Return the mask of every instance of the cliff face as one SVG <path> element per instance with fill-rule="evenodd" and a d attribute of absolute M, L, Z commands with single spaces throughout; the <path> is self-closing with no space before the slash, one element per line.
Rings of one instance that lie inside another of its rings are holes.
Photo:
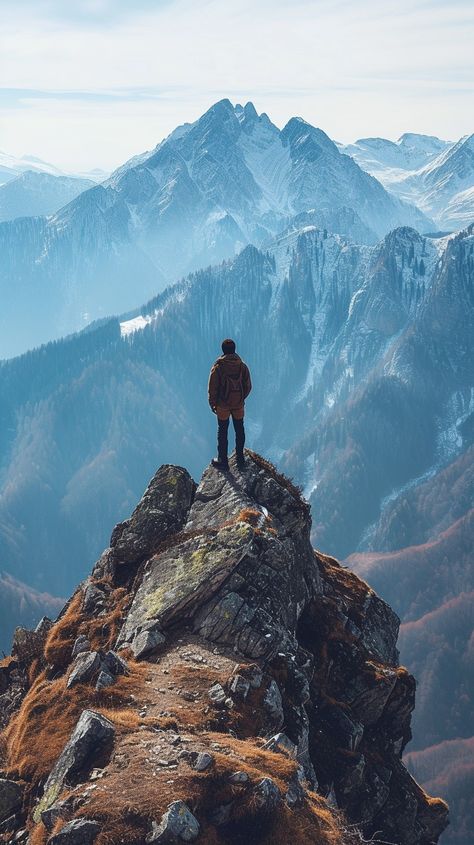
<path fill-rule="evenodd" d="M 3 721 L 0 823 L 4 842 L 107 845 L 193 841 L 205 843 L 354 843 L 364 835 L 403 845 L 434 844 L 447 823 L 447 806 L 423 792 L 401 763 L 401 754 L 408 740 L 415 693 L 415 680 L 398 664 L 396 615 L 367 585 L 333 559 L 315 552 L 310 544 L 310 508 L 290 482 L 259 456 L 249 452 L 247 470 L 241 474 L 232 462 L 229 475 L 206 469 L 198 488 L 184 468 L 166 465 L 159 469 L 130 519 L 114 528 L 110 545 L 53 626 L 45 620 L 35 633 L 17 629 L 12 654 L 0 667 Z"/>

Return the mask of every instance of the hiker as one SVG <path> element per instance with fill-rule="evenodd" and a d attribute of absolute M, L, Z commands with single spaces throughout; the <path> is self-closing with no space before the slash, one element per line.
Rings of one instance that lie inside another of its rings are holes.
<path fill-rule="evenodd" d="M 225 339 L 222 343 L 222 354 L 213 365 L 210 372 L 208 387 L 208 397 L 211 410 L 217 415 L 218 423 L 218 457 L 213 459 L 211 463 L 215 467 L 222 470 L 228 470 L 228 436 L 229 418 L 231 415 L 235 432 L 235 446 L 237 465 L 240 470 L 245 469 L 244 448 L 245 439 L 244 422 L 244 403 L 252 388 L 250 373 L 247 366 L 235 351 L 236 345 L 232 339 Z"/>

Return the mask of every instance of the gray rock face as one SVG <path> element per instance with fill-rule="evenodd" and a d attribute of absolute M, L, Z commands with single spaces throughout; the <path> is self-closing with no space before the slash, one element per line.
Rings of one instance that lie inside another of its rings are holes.
<path fill-rule="evenodd" d="M 169 536 L 181 530 L 185 522 L 194 497 L 196 484 L 185 469 L 170 465 L 163 465 L 158 470 L 148 486 L 140 502 L 129 519 L 117 525 L 112 533 L 109 549 L 105 551 L 95 568 L 95 575 L 110 574 L 123 564 L 130 566 L 148 559 L 160 544 Z"/>
<path fill-rule="evenodd" d="M 85 818 L 74 820 L 69 822 L 56 834 L 48 840 L 48 845 L 93 845 L 94 842 L 100 831 L 100 825 L 96 822 Z"/>
<path fill-rule="evenodd" d="M 14 781 L 2 778 L 0 781 L 0 822 L 5 820 L 21 806 L 22 796 L 22 790 L 19 784 Z"/>
<path fill-rule="evenodd" d="M 163 815 L 160 825 L 153 821 L 152 832 L 146 837 L 146 842 L 155 845 L 166 845 L 175 841 L 192 842 L 199 836 L 200 826 L 197 820 L 183 801 L 176 801 L 169 806 L 167 812 Z"/>
<path fill-rule="evenodd" d="M 109 687 L 115 683 L 115 678 L 109 671 L 100 670 L 95 686 L 96 691 L 100 691 L 105 688 Z"/>
<path fill-rule="evenodd" d="M 112 723 L 102 715 L 86 709 L 81 715 L 69 740 L 58 759 L 45 784 L 43 796 L 36 809 L 34 815 L 35 820 L 39 821 L 42 812 L 52 806 L 56 801 L 62 788 L 65 783 L 73 783 L 80 780 L 83 772 L 91 768 L 104 752 L 106 748 L 112 741 L 115 734 L 115 729 Z"/>

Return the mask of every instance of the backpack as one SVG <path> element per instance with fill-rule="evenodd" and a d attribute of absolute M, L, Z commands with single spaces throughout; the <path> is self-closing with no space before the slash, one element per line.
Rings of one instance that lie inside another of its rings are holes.
<path fill-rule="evenodd" d="M 226 406 L 227 405 L 236 408 L 243 404 L 244 400 L 244 394 L 242 374 L 242 365 L 240 365 L 239 373 L 234 376 L 227 374 L 223 375 L 219 391 L 220 397 Z"/>

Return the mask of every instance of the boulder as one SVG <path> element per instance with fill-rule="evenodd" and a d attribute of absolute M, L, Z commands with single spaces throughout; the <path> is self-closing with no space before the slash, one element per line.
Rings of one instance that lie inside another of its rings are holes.
<path fill-rule="evenodd" d="M 151 831 L 146 838 L 146 843 L 165 845 L 176 840 L 186 842 L 192 842 L 199 836 L 200 830 L 200 824 L 183 801 L 179 800 L 170 804 L 167 811 L 163 816 L 160 823 L 153 822 Z"/>
<path fill-rule="evenodd" d="M 83 594 L 82 605 L 85 612 L 89 614 L 98 613 L 104 608 L 106 596 L 103 589 L 100 588 L 93 583 L 88 583 L 85 587 Z"/>
<path fill-rule="evenodd" d="M 136 659 L 139 659 L 149 654 L 165 642 L 166 639 L 157 626 L 155 629 L 142 630 L 134 635 L 131 645 L 131 649 Z"/>
<path fill-rule="evenodd" d="M 46 636 L 46 631 L 42 630 L 38 631 L 32 631 L 23 627 L 17 627 L 14 632 L 12 646 L 12 655 L 18 658 L 19 663 L 25 666 L 29 666 L 35 658 L 42 658 Z"/>
<path fill-rule="evenodd" d="M 209 769 L 213 765 L 214 759 L 212 755 L 206 752 L 199 752 L 195 761 L 193 767 L 196 771 L 205 771 Z"/>
<path fill-rule="evenodd" d="M 65 820 L 66 821 L 70 819 L 76 807 L 80 804 L 80 800 L 76 796 L 71 796 L 65 799 L 56 801 L 51 807 L 41 812 L 41 820 L 48 831 L 51 832 L 54 826 L 59 819 Z"/>
<path fill-rule="evenodd" d="M 113 650 L 109 650 L 105 655 L 103 662 L 111 674 L 115 676 L 129 673 L 129 668 L 127 662 L 118 654 Z"/>
<path fill-rule="evenodd" d="M 112 686 L 115 682 L 115 677 L 108 671 L 102 669 L 99 673 L 95 686 L 95 691 L 99 692 L 103 689 Z"/>
<path fill-rule="evenodd" d="M 35 633 L 40 635 L 45 639 L 53 624 L 52 620 L 48 616 L 43 616 L 38 623 L 35 629 Z"/>
<path fill-rule="evenodd" d="M 158 470 L 150 482 L 141 500 L 129 519 L 117 525 L 112 533 L 110 544 L 113 564 L 118 565 L 125 564 L 129 566 L 149 558 L 160 544 L 172 533 L 180 531 L 186 520 L 195 494 L 196 484 L 186 470 L 180 467 L 169 465 L 163 465 Z"/>
<path fill-rule="evenodd" d="M 101 663 L 99 652 L 92 652 L 80 652 L 76 658 L 67 680 L 67 688 L 70 688 L 76 684 L 81 683 L 88 683 L 98 671 Z"/>
<path fill-rule="evenodd" d="M 114 725 L 103 716 L 90 710 L 84 710 L 79 719 L 69 740 L 58 759 L 45 784 L 43 796 L 36 809 L 34 815 L 35 821 L 39 821 L 43 811 L 49 809 L 56 801 L 64 785 L 79 782 L 103 755 L 107 747 L 112 743 L 115 733 Z"/>
<path fill-rule="evenodd" d="M 249 782 L 249 777 L 247 773 L 243 771 L 237 771 L 229 774 L 229 782 L 233 784 L 241 785 Z"/>
<path fill-rule="evenodd" d="M 87 637 L 81 634 L 76 639 L 73 646 L 72 653 L 72 657 L 74 658 L 81 653 L 90 651 L 90 643 Z"/>
<path fill-rule="evenodd" d="M 97 837 L 101 829 L 98 822 L 84 818 L 69 821 L 60 831 L 60 832 L 49 838 L 48 845 L 92 845 Z"/>

